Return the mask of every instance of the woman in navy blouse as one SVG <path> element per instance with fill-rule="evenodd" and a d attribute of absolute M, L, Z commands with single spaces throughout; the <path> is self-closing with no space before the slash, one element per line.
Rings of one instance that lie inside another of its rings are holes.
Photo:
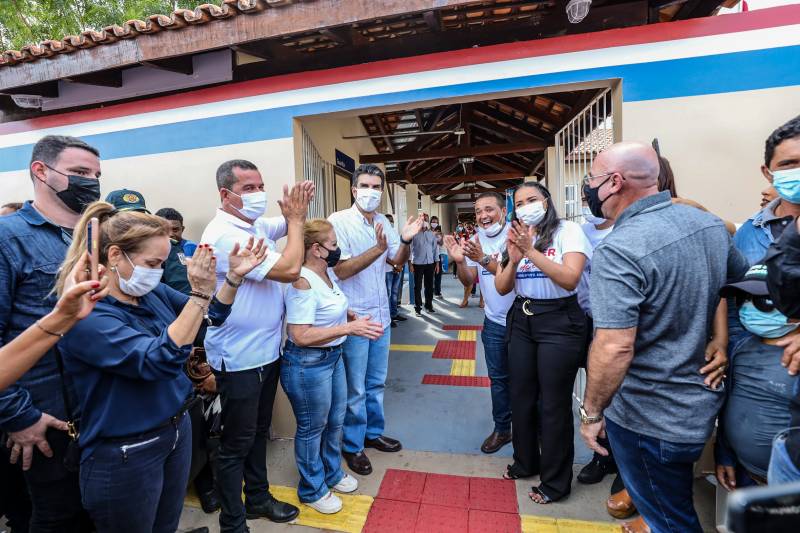
<path fill-rule="evenodd" d="M 242 249 L 237 245 L 231 253 L 228 274 L 216 293 L 215 259 L 210 245 L 199 245 L 187 268 L 192 295 L 186 296 L 161 283 L 162 265 L 170 252 L 169 227 L 162 218 L 139 212 L 118 212 L 106 202 L 97 202 L 88 206 L 77 227 L 56 287 L 61 292 L 65 278 L 86 248 L 88 221 L 93 217 L 100 219 L 99 261 L 109 272 L 109 295 L 59 343 L 67 379 L 73 379 L 79 397 L 81 462 L 80 482 L 83 505 L 89 512 L 98 532 L 174 532 L 178 525 L 189 472 L 191 453 L 191 424 L 186 412 L 192 388 L 182 369 L 201 324 L 221 325 L 229 314 L 237 288 L 244 276 L 266 258 L 266 247 L 251 240 Z"/>

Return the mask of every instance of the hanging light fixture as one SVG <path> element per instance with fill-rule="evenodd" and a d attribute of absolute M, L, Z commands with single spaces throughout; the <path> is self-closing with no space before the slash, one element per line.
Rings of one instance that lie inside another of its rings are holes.
<path fill-rule="evenodd" d="M 575 24 L 579 23 L 585 19 L 591 7 L 592 0 L 570 0 L 566 6 L 566 11 L 569 22 Z"/>

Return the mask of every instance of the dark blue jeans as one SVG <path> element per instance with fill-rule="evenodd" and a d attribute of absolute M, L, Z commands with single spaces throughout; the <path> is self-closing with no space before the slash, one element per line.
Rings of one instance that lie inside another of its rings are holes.
<path fill-rule="evenodd" d="M 511 413 L 509 381 L 507 344 L 505 340 L 506 332 L 506 327 L 489 320 L 485 318 L 481 335 L 487 368 L 491 384 L 492 413 L 495 426 L 494 431 L 501 433 L 508 433 L 511 429 Z"/>
<path fill-rule="evenodd" d="M 633 502 L 653 533 L 686 533 L 702 531 L 693 503 L 693 463 L 699 459 L 705 443 L 674 443 L 642 435 L 624 428 L 606 417 L 606 430 L 621 476 Z"/>
<path fill-rule="evenodd" d="M 98 533 L 173 533 L 177 529 L 186 492 L 191 459 L 191 424 L 189 416 L 183 415 L 179 422 L 131 439 L 107 440 L 100 443 L 92 454 L 83 461 L 80 468 L 80 487 L 84 506 L 89 512 Z"/>

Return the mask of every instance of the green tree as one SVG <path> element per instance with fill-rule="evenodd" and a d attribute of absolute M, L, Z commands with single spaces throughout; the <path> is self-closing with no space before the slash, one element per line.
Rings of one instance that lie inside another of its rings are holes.
<path fill-rule="evenodd" d="M 0 50 L 18 49 L 27 44 L 38 43 L 47 39 L 60 39 L 66 35 L 74 35 L 89 29 L 99 30 L 108 25 L 121 24 L 130 19 L 143 19 L 152 14 L 168 14 L 178 8 L 193 8 L 204 0 L 0 0 Z M 220 4 L 218 0 L 212 3 Z"/>

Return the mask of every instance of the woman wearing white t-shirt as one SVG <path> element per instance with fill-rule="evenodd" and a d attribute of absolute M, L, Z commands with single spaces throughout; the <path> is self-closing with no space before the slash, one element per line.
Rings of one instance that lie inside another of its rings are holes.
<path fill-rule="evenodd" d="M 328 270 L 337 264 L 341 253 L 333 226 L 326 220 L 319 219 L 306 222 L 304 228 L 305 257 L 300 279 L 288 287 L 285 300 L 288 336 L 282 356 L 281 383 L 291 403 L 297 422 L 295 442 L 295 457 L 300 476 L 298 495 L 300 501 L 322 513 L 329 514 L 338 512 L 342 507 L 342 502 L 331 490 L 346 493 L 355 491 L 358 486 L 357 479 L 343 472 L 341 466 L 342 429 L 346 410 L 347 388 L 342 352 L 342 345 L 348 335 L 362 336 L 373 340 L 382 336 L 382 324 L 369 321 L 369 317 L 357 318 L 348 311 L 348 300 L 328 274 Z"/>
<path fill-rule="evenodd" d="M 508 264 L 500 266 L 495 278 L 496 288 L 501 295 L 515 291 L 517 296 L 508 314 L 507 331 L 514 455 L 514 463 L 508 467 L 504 477 L 514 479 L 540 474 L 541 484 L 531 489 L 529 496 L 536 503 L 545 504 L 565 498 L 570 493 L 574 452 L 573 439 L 572 392 L 576 375 L 584 350 L 587 324 L 585 316 L 577 302 L 576 291 L 586 260 L 591 258 L 591 248 L 579 225 L 573 222 L 559 219 L 549 191 L 537 182 L 526 182 L 514 194 L 516 219 L 508 237 Z"/>

